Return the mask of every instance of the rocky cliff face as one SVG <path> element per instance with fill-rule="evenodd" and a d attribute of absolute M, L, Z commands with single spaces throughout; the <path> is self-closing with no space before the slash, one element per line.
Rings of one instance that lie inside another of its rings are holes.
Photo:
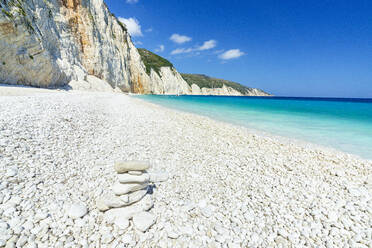
<path fill-rule="evenodd" d="M 146 72 L 150 77 L 151 85 L 150 92 L 154 94 L 191 94 L 191 88 L 176 69 L 174 68 L 173 64 L 164 58 L 143 48 L 139 48 L 138 50 L 142 60 L 146 68 Z"/>
<path fill-rule="evenodd" d="M 182 77 L 176 69 L 169 67 L 161 67 L 158 73 L 151 69 L 150 80 L 151 78 L 151 92 L 155 94 L 191 94 L 191 90 L 190 86 L 186 83 Z"/>
<path fill-rule="evenodd" d="M 0 0 L 1 9 L 0 16 L 0 83 L 28 85 L 39 87 L 54 87 L 67 86 L 75 89 L 105 91 L 116 90 L 144 94 L 194 94 L 217 95 L 241 95 L 240 92 L 229 86 L 213 87 L 200 87 L 186 82 L 169 61 L 144 49 L 137 49 L 133 44 L 124 24 L 112 15 L 102 0 Z M 150 57 L 150 65 L 147 63 Z"/>
<path fill-rule="evenodd" d="M 137 51 L 133 44 L 125 26 L 118 21 L 110 12 L 102 0 L 1 0 L 0 25 L 0 81 L 9 84 L 20 84 L 41 87 L 48 87 L 61 86 L 76 81 L 84 81 L 89 83 L 88 75 L 107 81 L 114 88 L 119 88 L 123 91 L 142 93 L 147 93 L 151 90 L 150 78 L 145 72 L 145 68 Z"/>
<path fill-rule="evenodd" d="M 254 96 L 265 96 L 269 95 L 261 90 L 247 87 L 237 83 L 221 79 L 212 78 L 204 75 L 196 74 L 179 74 L 171 62 L 160 56 L 152 52 L 139 47 L 138 51 L 146 68 L 146 72 L 150 75 L 151 85 L 151 92 L 155 94 L 162 94 L 209 95 Z"/>
<path fill-rule="evenodd" d="M 230 87 L 228 87 L 225 85 L 224 85 L 220 88 L 209 88 L 205 87 L 201 88 L 197 85 L 196 84 L 192 84 L 191 89 L 192 87 L 192 94 L 195 95 L 225 95 L 238 96 L 242 96 L 243 94 L 236 90 Z"/>
<path fill-rule="evenodd" d="M 220 88 L 206 88 L 208 87 L 199 88 L 199 86 L 195 84 L 192 84 L 192 94 L 195 95 L 214 95 L 239 96 L 270 96 L 270 94 L 268 94 L 258 89 L 253 88 L 253 89 L 244 93 L 242 93 L 238 91 L 231 87 L 224 85 Z"/>
<path fill-rule="evenodd" d="M 214 78 L 201 74 L 181 74 L 184 80 L 191 86 L 192 94 L 197 95 L 220 95 L 243 96 L 269 96 L 269 94 L 259 89 L 255 88 L 251 88 L 238 83 L 222 79 Z"/>

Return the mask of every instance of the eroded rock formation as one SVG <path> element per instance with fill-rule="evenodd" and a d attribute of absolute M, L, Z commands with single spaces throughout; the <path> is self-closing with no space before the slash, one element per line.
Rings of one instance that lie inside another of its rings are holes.
<path fill-rule="evenodd" d="M 0 23 L 0 81 L 4 83 L 28 85 L 40 87 L 50 87 L 67 85 L 72 81 L 87 81 L 87 76 L 91 75 L 106 81 L 114 88 L 119 88 L 123 91 L 131 92 L 146 93 L 150 91 L 150 77 L 146 75 L 144 67 L 136 48 L 133 44 L 125 26 L 112 15 L 102 0 L 24 0 L 4 0 L 1 2 Z"/>

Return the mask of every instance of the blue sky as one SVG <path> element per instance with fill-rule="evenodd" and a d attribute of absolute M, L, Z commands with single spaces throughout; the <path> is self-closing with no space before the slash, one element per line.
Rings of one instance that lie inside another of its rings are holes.
<path fill-rule="evenodd" d="M 200 73 L 241 83 L 248 86 L 260 88 L 276 95 L 289 96 L 372 97 L 372 1 L 350 0 L 293 1 L 265 0 L 248 1 L 222 0 L 207 1 L 203 0 L 105 0 L 110 10 L 128 24 L 134 41 L 137 47 L 144 47 L 170 60 L 180 72 L 191 73 Z"/>

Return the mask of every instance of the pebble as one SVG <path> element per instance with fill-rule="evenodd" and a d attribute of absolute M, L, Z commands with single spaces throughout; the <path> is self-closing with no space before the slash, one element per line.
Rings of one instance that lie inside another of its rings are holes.
<path fill-rule="evenodd" d="M 21 224 L 22 221 L 20 217 L 16 216 L 14 217 L 8 221 L 8 223 L 11 228 L 13 228 Z"/>
<path fill-rule="evenodd" d="M 46 212 L 38 212 L 35 216 L 35 221 L 38 222 L 47 218 L 48 217 L 48 213 Z"/>
<path fill-rule="evenodd" d="M 16 247 L 17 237 L 18 236 L 12 236 L 6 243 L 5 248 L 14 248 Z"/>
<path fill-rule="evenodd" d="M 112 234 L 108 233 L 106 235 L 105 233 L 102 237 L 102 242 L 105 244 L 107 244 L 113 241 L 114 240 L 114 236 Z"/>
<path fill-rule="evenodd" d="M 144 232 L 146 231 L 155 223 L 156 219 L 154 215 L 148 212 L 142 212 L 135 214 L 133 217 L 133 223 L 136 229 L 141 231 Z"/>
<path fill-rule="evenodd" d="M 29 242 L 27 248 L 38 248 L 38 245 L 34 242 L 30 243 Z"/>
<path fill-rule="evenodd" d="M 186 235 L 192 236 L 194 232 L 192 226 L 188 225 L 184 225 L 186 226 L 182 226 L 180 229 L 181 232 Z"/>
<path fill-rule="evenodd" d="M 85 205 L 81 204 L 73 204 L 68 208 L 67 212 L 68 216 L 72 218 L 73 219 L 81 218 L 85 215 L 86 215 L 88 211 Z"/>
<path fill-rule="evenodd" d="M 17 175 L 18 173 L 18 169 L 16 168 L 8 168 L 6 172 L 5 177 L 13 177 Z"/>
<path fill-rule="evenodd" d="M 240 248 L 241 246 L 237 243 L 229 242 L 228 244 L 228 248 Z"/>
<path fill-rule="evenodd" d="M 96 206 L 98 210 L 103 212 L 111 208 L 105 204 L 105 200 L 100 198 L 96 200 Z"/>
<path fill-rule="evenodd" d="M 23 227 L 18 225 L 19 226 L 16 226 L 12 229 L 15 235 L 16 233 L 17 235 L 21 234 L 24 229 Z"/>
<path fill-rule="evenodd" d="M 8 229 L 9 227 L 9 225 L 7 223 L 0 220 L 0 230 L 3 230 L 4 231 Z"/>
<path fill-rule="evenodd" d="M 275 240 L 276 245 L 279 247 L 284 247 L 282 248 L 290 247 L 290 244 L 288 240 L 281 236 L 278 236 Z"/>
<path fill-rule="evenodd" d="M 17 242 L 16 243 L 16 247 L 22 247 L 26 244 L 28 239 L 27 238 L 25 235 L 21 235 Z"/>
<path fill-rule="evenodd" d="M 135 244 L 135 242 L 129 234 L 126 234 L 122 236 L 121 241 L 123 244 L 128 244 L 134 246 Z"/>
<path fill-rule="evenodd" d="M 180 235 L 176 232 L 172 230 L 168 230 L 167 232 L 167 236 L 172 239 L 177 239 L 179 236 Z"/>
<path fill-rule="evenodd" d="M 129 220 L 127 218 L 121 217 L 119 217 L 115 219 L 114 224 L 120 228 L 120 229 L 124 229 L 124 230 L 128 228 L 129 226 Z"/>
<path fill-rule="evenodd" d="M 338 218 L 338 216 L 337 212 L 332 211 L 328 213 L 328 218 L 330 222 L 336 222 Z"/>
<path fill-rule="evenodd" d="M 0 190 L 6 189 L 8 185 L 8 183 L 6 182 L 1 182 L 0 185 Z"/>
<path fill-rule="evenodd" d="M 150 181 L 155 183 L 159 182 L 163 182 L 168 180 L 169 178 L 169 174 L 167 172 L 157 173 L 153 172 L 151 173 L 150 174 Z"/>
<path fill-rule="evenodd" d="M 213 215 L 214 209 L 212 207 L 208 206 L 207 206 L 203 208 L 202 207 L 201 212 L 203 215 L 204 216 L 208 218 L 209 218 Z"/>

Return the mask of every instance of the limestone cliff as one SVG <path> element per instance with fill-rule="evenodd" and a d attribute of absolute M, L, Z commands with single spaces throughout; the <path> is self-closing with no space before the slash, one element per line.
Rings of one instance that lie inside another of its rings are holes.
<path fill-rule="evenodd" d="M 200 88 L 197 84 L 192 84 L 191 86 L 193 95 L 217 95 L 238 96 L 269 96 L 271 95 L 259 89 L 253 88 L 248 88 L 250 89 L 244 92 L 241 92 L 237 90 L 232 87 L 226 86 L 224 83 L 222 87 L 213 88 L 205 87 Z"/>
<path fill-rule="evenodd" d="M 154 94 L 191 94 L 191 88 L 174 67 L 172 63 L 158 55 L 151 52 L 142 48 L 138 49 L 138 50 L 144 64 L 146 68 L 146 72 L 150 77 L 151 83 L 151 87 L 150 92 Z"/>
<path fill-rule="evenodd" d="M 250 88 L 240 84 L 225 80 L 212 78 L 204 75 L 194 74 L 179 74 L 171 62 L 160 56 L 145 49 L 141 48 L 138 50 L 145 65 L 146 71 L 150 76 L 151 80 L 151 92 L 155 94 L 173 94 L 212 95 L 251 96 L 267 96 L 270 95 L 260 89 Z"/>
<path fill-rule="evenodd" d="M 191 94 L 191 89 L 188 84 L 187 84 L 179 73 L 178 71 L 173 68 L 167 67 L 161 67 L 158 73 L 153 70 L 151 70 L 150 79 L 151 77 L 151 92 L 155 94 Z"/>
<path fill-rule="evenodd" d="M 81 85 L 72 82 L 81 81 L 89 83 L 88 74 L 108 82 L 112 88 L 119 88 L 123 91 L 139 93 L 149 93 L 151 88 L 150 77 L 146 74 L 145 69 L 137 50 L 133 44 L 125 26 L 112 15 L 102 0 L 1 0 L 0 25 L 0 81 L 9 84 L 20 84 L 41 87 L 55 87 L 69 84 L 74 85 Z"/>
<path fill-rule="evenodd" d="M 192 94 L 197 95 L 220 95 L 243 96 L 268 96 L 271 95 L 259 89 L 255 88 L 251 88 L 231 81 L 209 77 L 205 75 L 199 74 L 180 74 L 183 78 L 190 86 L 192 90 Z"/>
<path fill-rule="evenodd" d="M 111 91 L 116 90 L 144 94 L 194 94 L 217 95 L 241 95 L 242 91 L 228 84 L 224 84 L 219 87 L 201 87 L 198 83 L 194 84 L 187 81 L 184 75 L 179 74 L 170 62 L 159 56 L 144 49 L 137 49 L 133 44 L 125 26 L 109 11 L 103 0 L 0 0 L 0 83 L 27 85 L 39 87 L 57 87 L 66 86 L 74 89 L 104 91 Z M 257 95 L 263 93 L 259 90 L 254 89 L 248 94 Z"/>
<path fill-rule="evenodd" d="M 225 85 L 224 85 L 220 88 L 209 88 L 205 87 L 201 88 L 196 84 L 193 84 L 191 85 L 192 89 L 192 94 L 195 95 L 224 95 L 239 96 L 243 95 L 240 92 L 230 87 L 228 87 Z"/>

